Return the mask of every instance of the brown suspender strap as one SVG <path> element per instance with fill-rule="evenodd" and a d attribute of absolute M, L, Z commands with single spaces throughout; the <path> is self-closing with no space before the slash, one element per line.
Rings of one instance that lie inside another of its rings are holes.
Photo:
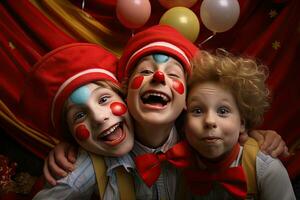
<path fill-rule="evenodd" d="M 108 183 L 108 179 L 106 173 L 106 165 L 104 160 L 102 156 L 93 154 L 94 153 L 89 153 L 89 154 L 92 159 L 94 169 L 96 177 L 98 187 L 100 198 L 100 200 L 104 198 L 104 195 L 107 183 Z"/>
<path fill-rule="evenodd" d="M 242 164 L 243 168 L 247 177 L 247 192 L 248 194 L 256 196 L 257 195 L 257 191 L 256 172 L 256 157 L 259 150 L 259 148 L 258 144 L 254 139 L 250 138 L 246 141 L 243 151 Z"/>
<path fill-rule="evenodd" d="M 130 173 L 125 170 L 124 167 L 118 167 L 116 171 L 118 188 L 119 189 L 120 199 L 123 200 L 135 200 L 135 196 L 134 185 L 133 179 Z"/>

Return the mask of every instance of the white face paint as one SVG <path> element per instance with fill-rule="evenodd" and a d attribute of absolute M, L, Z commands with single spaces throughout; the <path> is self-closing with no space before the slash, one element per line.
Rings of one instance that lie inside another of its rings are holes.
<path fill-rule="evenodd" d="M 184 71 L 182 65 L 176 60 L 171 57 L 161 57 L 158 59 L 150 55 L 141 59 L 130 77 L 128 89 L 127 100 L 129 110 L 134 119 L 140 124 L 149 124 L 160 125 L 173 124 L 184 108 L 185 107 L 186 87 L 186 81 Z"/>
<path fill-rule="evenodd" d="M 69 128 L 73 136 L 80 145 L 87 150 L 101 155 L 110 156 L 121 156 L 127 153 L 132 149 L 134 140 L 133 135 L 133 129 L 129 113 L 127 112 L 127 108 L 121 97 L 111 89 L 100 86 L 94 83 L 90 83 L 74 91 L 70 97 L 66 105 L 67 121 Z"/>
<path fill-rule="evenodd" d="M 216 159 L 230 151 L 238 141 L 239 135 L 240 133 L 246 131 L 243 123 L 235 100 L 230 91 L 226 90 L 216 83 L 209 83 L 202 83 L 194 85 L 188 95 L 187 102 L 188 113 L 187 115 L 185 131 L 186 137 L 189 142 L 198 152 L 198 153 L 204 157 L 212 159 Z"/>

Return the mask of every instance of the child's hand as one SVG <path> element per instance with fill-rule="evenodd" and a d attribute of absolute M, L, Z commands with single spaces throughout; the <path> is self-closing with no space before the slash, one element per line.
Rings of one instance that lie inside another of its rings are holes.
<path fill-rule="evenodd" d="M 75 160 L 76 162 L 77 149 L 76 147 L 68 143 L 60 143 L 51 151 L 50 151 L 48 156 L 45 160 L 43 171 L 46 181 L 52 185 L 56 185 L 56 179 L 58 179 L 54 177 L 62 177 L 67 176 L 68 172 L 73 171 Z"/>
<path fill-rule="evenodd" d="M 239 143 L 242 147 L 244 145 L 248 138 L 249 137 L 247 132 L 242 132 L 244 133 L 240 133 L 239 138 Z"/>
<path fill-rule="evenodd" d="M 249 135 L 259 142 L 260 150 L 266 154 L 270 155 L 275 158 L 279 156 L 287 157 L 289 154 L 288 149 L 285 143 L 279 134 L 274 131 L 270 130 L 254 130 L 249 133 Z"/>

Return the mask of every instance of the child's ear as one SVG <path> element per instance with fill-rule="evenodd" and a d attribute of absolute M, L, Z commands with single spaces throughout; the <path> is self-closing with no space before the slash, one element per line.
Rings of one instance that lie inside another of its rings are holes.
<path fill-rule="evenodd" d="M 187 111 L 187 103 L 186 102 L 183 109 L 185 110 L 183 111 Z"/>

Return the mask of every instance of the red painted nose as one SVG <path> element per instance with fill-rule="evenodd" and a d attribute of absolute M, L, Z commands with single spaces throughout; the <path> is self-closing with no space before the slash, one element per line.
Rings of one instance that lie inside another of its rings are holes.
<path fill-rule="evenodd" d="M 160 71 L 156 71 L 153 76 L 153 80 L 155 80 L 155 81 L 160 83 L 164 83 L 165 79 L 164 73 Z"/>

